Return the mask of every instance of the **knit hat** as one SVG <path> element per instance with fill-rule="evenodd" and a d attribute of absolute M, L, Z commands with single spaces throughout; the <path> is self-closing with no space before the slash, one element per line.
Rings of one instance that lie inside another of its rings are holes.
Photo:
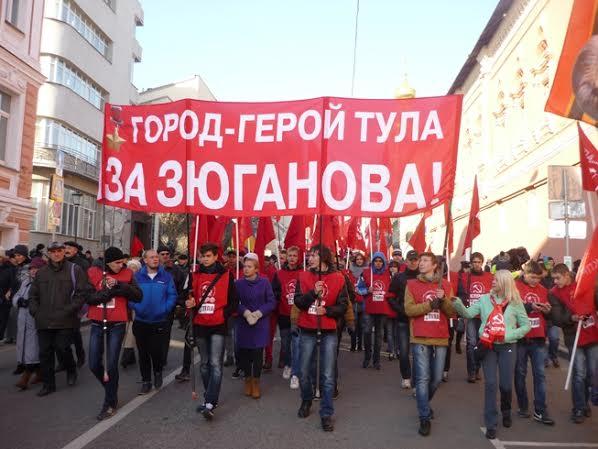
<path fill-rule="evenodd" d="M 16 245 L 13 250 L 15 254 L 19 254 L 23 256 L 24 257 L 28 258 L 29 254 L 29 251 L 27 246 L 25 245 Z"/>
<path fill-rule="evenodd" d="M 247 260 L 254 260 L 259 262 L 259 258 L 257 254 L 252 252 L 248 252 L 244 257 L 244 261 Z"/>
<path fill-rule="evenodd" d="M 47 264 L 45 260 L 43 258 L 39 257 L 34 257 L 31 261 L 29 265 L 29 268 L 32 269 L 38 269 L 46 265 Z"/>
<path fill-rule="evenodd" d="M 169 252 L 170 254 L 170 249 L 165 245 L 164 244 L 160 244 L 158 247 L 157 252 L 158 254 L 162 252 Z"/>
<path fill-rule="evenodd" d="M 108 247 L 104 253 L 105 257 L 105 263 L 110 263 L 115 261 L 118 260 L 124 259 L 124 255 L 123 253 L 119 248 L 115 247 Z"/>
<path fill-rule="evenodd" d="M 63 245 L 73 247 L 78 249 L 79 247 L 78 243 L 73 241 L 67 241 L 63 243 L 65 244 Z"/>

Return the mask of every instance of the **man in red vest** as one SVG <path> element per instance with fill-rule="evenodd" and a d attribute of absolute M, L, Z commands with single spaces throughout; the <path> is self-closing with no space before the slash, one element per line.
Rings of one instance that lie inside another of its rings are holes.
<path fill-rule="evenodd" d="M 429 404 L 442 379 L 449 336 L 449 317 L 453 316 L 455 312 L 450 298 L 454 295 L 449 282 L 442 278 L 442 274 L 438 268 L 438 261 L 436 256 L 429 252 L 425 252 L 420 255 L 419 262 L 420 275 L 415 279 L 408 280 L 405 292 L 405 314 L 410 317 L 410 332 L 415 371 L 415 378 L 416 398 L 420 421 L 419 433 L 423 436 L 429 436 L 431 429 L 431 420 L 434 416 Z"/>
<path fill-rule="evenodd" d="M 482 295 L 490 292 L 492 285 L 493 275 L 484 271 L 483 267 L 484 257 L 480 252 L 474 252 L 471 256 L 471 270 L 460 273 L 458 280 L 457 296 L 462 299 L 465 306 L 469 307 L 477 303 Z M 474 349 L 477 345 L 479 340 L 479 330 L 481 323 L 480 316 L 472 319 L 468 319 L 466 325 L 466 345 L 467 365 L 468 383 L 474 383 L 480 379 L 479 374 L 480 364 L 475 360 L 474 353 Z"/>
<path fill-rule="evenodd" d="M 595 303 L 591 314 L 580 315 L 577 309 L 577 305 L 574 300 L 574 293 L 577 285 L 566 264 L 556 264 L 551 272 L 555 285 L 551 290 L 549 298 L 553 308 L 551 316 L 554 324 L 562 328 L 566 347 L 571 355 L 578 322 L 582 320 L 582 325 L 574 361 L 572 376 L 572 397 L 573 407 L 571 419 L 574 423 L 579 424 L 583 423 L 586 417 L 591 417 L 591 409 L 589 403 L 589 392 L 588 385 L 597 384 L 598 373 L 592 371 L 598 367 L 598 316 Z"/>
<path fill-rule="evenodd" d="M 238 300 L 234 283 L 234 278 L 226 268 L 218 261 L 218 246 L 213 243 L 207 243 L 200 246 L 201 264 L 192 277 L 192 289 L 193 293 L 186 302 L 186 308 L 194 308 L 193 331 L 194 341 L 200 353 L 200 371 L 204 388 L 204 403 L 197 407 L 197 411 L 203 415 L 206 420 L 212 420 L 218 402 L 222 379 L 223 368 L 224 343 L 226 332 L 227 320 L 238 307 Z"/>
<path fill-rule="evenodd" d="M 300 273 L 295 292 L 294 304 L 299 310 L 298 326 L 301 332 L 300 347 L 300 382 L 302 402 L 298 412 L 300 419 L 309 416 L 317 380 L 312 376 L 312 361 L 317 358 L 316 349 L 319 341 L 319 372 L 314 375 L 319 376 L 321 425 L 324 431 L 334 430 L 332 419 L 334 413 L 333 402 L 333 395 L 335 387 L 335 369 L 337 358 L 337 321 L 343 317 L 346 311 L 348 294 L 345 287 L 345 279 L 341 273 L 335 270 L 331 250 L 323 245 L 317 245 L 311 249 L 309 256 L 309 271 Z"/>
<path fill-rule="evenodd" d="M 554 421 L 548 414 L 546 403 L 545 359 L 546 355 L 546 317 L 550 315 L 551 306 L 548 300 L 548 291 L 540 283 L 543 271 L 538 263 L 530 260 L 525 266 L 523 278 L 516 281 L 516 285 L 528 314 L 531 328 L 524 338 L 518 341 L 514 383 L 519 407 L 518 415 L 523 418 L 530 418 L 526 381 L 528 357 L 531 361 L 534 389 L 534 420 L 547 425 L 554 425 Z"/>
<path fill-rule="evenodd" d="M 126 332 L 126 325 L 129 320 L 128 302 L 139 302 L 142 298 L 142 292 L 135 280 L 133 272 L 125 266 L 125 259 L 122 251 L 115 247 L 110 247 L 105 252 L 105 272 L 97 267 L 91 267 L 88 271 L 89 281 L 96 291 L 88 297 L 87 303 L 89 307 L 87 315 L 91 322 L 89 349 L 89 368 L 103 386 L 105 391 L 104 403 L 96 419 L 101 420 L 111 417 L 116 411 L 119 375 L 118 370 L 118 362 L 124 336 Z M 106 357 L 109 366 L 104 367 L 102 354 L 108 350 Z M 105 369 L 108 375 L 108 380 L 103 379 Z M 107 348 L 104 347 L 104 341 L 108 341 Z"/>

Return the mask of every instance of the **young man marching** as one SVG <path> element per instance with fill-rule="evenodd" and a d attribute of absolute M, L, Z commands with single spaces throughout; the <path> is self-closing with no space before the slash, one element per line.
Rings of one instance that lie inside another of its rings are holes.
<path fill-rule="evenodd" d="M 324 431 L 334 430 L 332 418 L 334 413 L 333 398 L 335 383 L 335 367 L 337 360 L 337 321 L 344 316 L 347 306 L 347 293 L 343 275 L 335 270 L 330 249 L 322 245 L 317 245 L 311 249 L 309 257 L 309 271 L 300 273 L 299 280 L 296 286 L 294 302 L 299 311 L 298 326 L 301 330 L 300 351 L 300 381 L 302 402 L 298 412 L 300 419 L 309 416 L 317 380 L 312 377 L 312 362 L 317 356 L 317 344 L 319 339 L 319 374 L 319 385 L 321 397 L 320 408 L 321 425 Z"/>
<path fill-rule="evenodd" d="M 546 317 L 550 315 L 551 306 L 548 300 L 548 291 L 540 283 L 542 276 L 542 269 L 536 261 L 529 261 L 524 269 L 523 279 L 515 281 L 529 318 L 531 329 L 517 344 L 517 356 L 515 370 L 515 389 L 519 408 L 518 415 L 523 418 L 529 418 L 530 414 L 528 410 L 529 405 L 526 382 L 527 372 L 527 362 L 529 357 L 531 362 L 534 388 L 534 409 L 533 419 L 547 425 L 554 425 L 554 421 L 548 415 L 546 403 L 546 385 L 545 372 L 546 344 Z"/>
<path fill-rule="evenodd" d="M 200 371 L 204 388 L 204 403 L 197 407 L 197 411 L 203 415 L 206 420 L 211 420 L 214 416 L 214 411 L 218 404 L 223 370 L 224 343 L 227 320 L 238 307 L 238 300 L 234 283 L 234 278 L 226 268 L 218 261 L 218 246 L 213 243 L 206 243 L 200 247 L 201 263 L 199 270 L 193 273 L 192 282 L 193 295 L 186 301 L 186 307 L 194 309 L 193 328 L 193 337 L 200 354 Z"/>
<path fill-rule="evenodd" d="M 438 262 L 436 257 L 433 253 L 425 252 L 420 255 L 419 262 L 420 275 L 416 279 L 408 280 L 405 292 L 405 312 L 410 318 L 410 332 L 414 358 L 416 398 L 420 421 L 419 433 L 423 436 L 429 435 L 431 430 L 431 421 L 433 414 L 429 404 L 442 379 L 448 343 L 449 333 L 448 327 L 449 317 L 454 316 L 454 308 L 451 301 L 453 294 L 449 281 L 442 279 L 442 274 L 438 269 Z"/>

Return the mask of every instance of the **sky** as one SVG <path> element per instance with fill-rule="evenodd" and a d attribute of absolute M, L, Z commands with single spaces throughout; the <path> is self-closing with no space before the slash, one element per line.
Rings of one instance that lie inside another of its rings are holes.
<path fill-rule="evenodd" d="M 356 6 L 357 0 L 186 0 L 141 0 L 144 11 L 144 26 L 137 29 L 137 38 L 143 49 L 143 61 L 135 66 L 134 83 L 140 90 L 189 78 L 196 74 L 201 76 L 219 101 L 276 101 L 329 96 L 351 96 Z M 498 0 L 360 0 L 354 98 L 392 98 L 405 73 L 419 97 L 446 94 L 496 6 Z"/>

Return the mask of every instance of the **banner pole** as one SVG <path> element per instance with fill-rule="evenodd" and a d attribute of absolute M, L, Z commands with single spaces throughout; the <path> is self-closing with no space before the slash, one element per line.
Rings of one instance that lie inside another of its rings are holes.
<path fill-rule="evenodd" d="M 571 378 L 573 366 L 574 366 L 574 361 L 581 329 L 582 324 L 582 320 L 579 320 L 576 332 L 574 343 L 571 354 L 568 371 L 567 375 L 564 390 L 568 390 Z"/>
<path fill-rule="evenodd" d="M 370 248 L 370 273 L 371 277 L 369 278 L 373 281 L 373 246 L 372 233 L 371 226 L 372 228 L 372 224 L 371 222 L 372 218 L 370 218 L 370 222 L 368 228 Z"/>
<path fill-rule="evenodd" d="M 239 270 L 240 245 L 239 238 L 239 218 L 237 217 L 235 221 L 235 225 L 236 245 L 236 279 L 238 280 L 240 275 Z"/>
<path fill-rule="evenodd" d="M 280 237 L 280 233 L 279 224 L 278 220 L 274 220 L 276 221 L 277 240 L 276 244 L 277 258 L 277 266 L 279 270 L 281 268 L 280 257 L 280 242 L 281 244 Z"/>
<path fill-rule="evenodd" d="M 196 268 L 197 254 L 198 248 L 199 226 L 199 215 L 196 215 L 194 236 L 195 238 L 194 243 L 193 260 L 192 267 L 192 271 L 195 272 Z"/>
<path fill-rule="evenodd" d="M 348 270 L 349 264 L 350 253 L 350 249 L 347 245 L 347 253 L 346 258 L 345 269 Z"/>

